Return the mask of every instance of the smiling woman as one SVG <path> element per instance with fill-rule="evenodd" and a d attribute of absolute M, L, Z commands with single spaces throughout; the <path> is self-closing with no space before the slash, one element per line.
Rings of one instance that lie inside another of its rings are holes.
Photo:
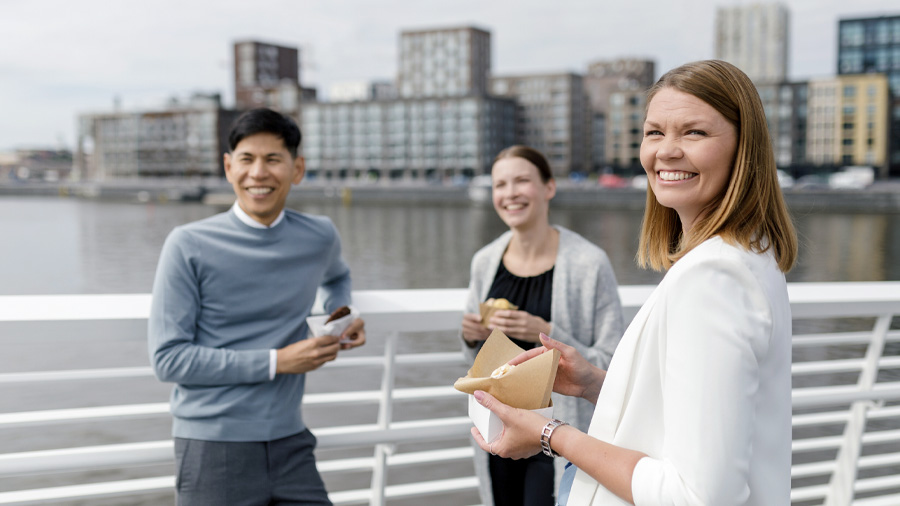
<path fill-rule="evenodd" d="M 550 202 L 556 194 L 556 183 L 547 160 L 540 152 L 525 146 L 513 146 L 502 151 L 495 159 L 491 174 L 494 209 L 510 230 L 475 254 L 472 261 L 469 294 L 461 335 L 466 344 L 464 350 L 472 360 L 492 328 L 501 330 L 523 349 L 536 347 L 541 332 L 572 345 L 599 367 L 605 367 L 621 335 L 622 319 L 616 279 L 606 253 L 579 235 L 565 228 L 551 225 L 549 219 Z M 478 451 L 475 460 L 484 505 L 554 505 L 554 475 L 562 472 L 562 462 L 555 471 L 553 459 L 544 455 L 535 455 L 519 462 Z M 554 412 L 585 431 L 593 408 L 586 401 L 554 396 Z M 496 310 L 488 321 L 482 321 L 478 304 L 490 298 L 505 298 L 519 308 Z"/>

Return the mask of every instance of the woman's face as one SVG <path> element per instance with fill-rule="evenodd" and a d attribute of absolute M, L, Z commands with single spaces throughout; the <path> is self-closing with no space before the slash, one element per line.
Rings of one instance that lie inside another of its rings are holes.
<path fill-rule="evenodd" d="M 664 88 L 657 92 L 648 105 L 647 117 L 644 126 L 644 135 L 640 150 L 640 159 L 648 177 L 649 184 L 660 204 L 676 211 L 685 231 L 689 231 L 701 216 L 704 208 L 723 192 L 730 178 L 737 146 L 737 133 L 735 127 L 721 114 L 701 99 L 673 88 Z"/>
<path fill-rule="evenodd" d="M 499 159 L 493 166 L 491 175 L 492 181 L 492 198 L 495 210 L 503 221 L 511 228 L 527 228 L 542 220 L 546 221 L 549 210 L 549 202 L 555 194 L 556 186 L 552 179 L 546 183 L 542 181 L 538 168 L 530 162 L 522 158 L 516 157 Z"/>

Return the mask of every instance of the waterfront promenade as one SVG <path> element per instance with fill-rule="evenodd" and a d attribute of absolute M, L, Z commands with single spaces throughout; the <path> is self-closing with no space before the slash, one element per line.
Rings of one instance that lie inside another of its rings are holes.
<path fill-rule="evenodd" d="M 235 200 L 229 183 L 223 179 L 207 179 L 199 181 L 167 180 L 126 180 L 103 182 L 0 182 L 0 196 L 52 196 L 146 203 L 158 203 L 200 201 L 213 205 L 229 205 Z M 438 202 L 461 204 L 482 203 L 489 205 L 489 188 L 470 185 L 436 184 L 421 182 L 375 182 L 307 180 L 292 189 L 288 203 L 341 201 L 345 204 L 359 203 Z M 865 189 L 832 189 L 825 186 L 789 188 L 783 189 L 788 206 L 795 212 L 875 212 L 900 213 L 900 181 L 878 181 Z M 560 179 L 554 205 L 577 206 L 613 209 L 643 209 L 646 190 L 639 188 L 603 188 L 594 181 L 576 183 Z"/>

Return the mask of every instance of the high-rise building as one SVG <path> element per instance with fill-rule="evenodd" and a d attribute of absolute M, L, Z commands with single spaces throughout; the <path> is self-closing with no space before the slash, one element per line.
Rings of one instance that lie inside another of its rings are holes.
<path fill-rule="evenodd" d="M 643 127 L 646 105 L 646 90 L 622 90 L 611 93 L 609 101 L 609 108 L 606 118 L 606 156 L 608 163 L 614 167 L 637 172 L 641 170 L 640 155 L 640 146 L 643 139 Z"/>
<path fill-rule="evenodd" d="M 475 27 L 459 27 L 453 28 L 403 31 L 400 36 L 399 63 L 397 86 L 401 98 L 451 97 L 466 96 L 485 96 L 487 92 L 487 81 L 491 68 L 491 40 L 489 32 Z"/>
<path fill-rule="evenodd" d="M 303 93 L 300 86 L 299 50 L 295 48 L 254 41 L 241 41 L 234 44 L 234 74 L 235 108 L 243 110 L 261 107 L 268 107 L 293 116 L 298 116 Z"/>
<path fill-rule="evenodd" d="M 565 176 L 572 172 L 587 172 L 591 166 L 590 151 L 590 121 L 589 110 L 581 76 L 572 73 L 499 76 L 490 78 L 490 89 L 493 95 L 515 99 L 517 106 L 517 117 L 516 138 L 518 143 L 528 145 L 544 153 L 557 176 Z"/>
<path fill-rule="evenodd" d="M 715 24 L 715 58 L 730 62 L 742 70 L 755 82 L 783 82 L 787 76 L 789 43 L 789 11 L 784 5 L 777 3 L 767 4 L 756 3 L 747 5 L 717 8 Z"/>
<path fill-rule="evenodd" d="M 900 13 L 889 16 L 843 19 L 839 20 L 838 48 L 837 65 L 839 75 L 870 73 L 881 73 L 886 76 L 892 97 L 888 109 L 890 119 L 888 155 L 886 171 L 881 172 L 880 176 L 900 177 Z"/>

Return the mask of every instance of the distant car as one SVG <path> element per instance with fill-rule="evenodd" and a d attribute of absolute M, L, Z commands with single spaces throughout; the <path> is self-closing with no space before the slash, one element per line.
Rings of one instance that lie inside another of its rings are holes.
<path fill-rule="evenodd" d="M 614 174 L 603 174 L 598 177 L 598 183 L 601 187 L 606 188 L 624 188 L 628 186 L 628 182 L 623 178 Z"/>
<path fill-rule="evenodd" d="M 781 188 L 790 188 L 794 185 L 795 181 L 791 175 L 784 171 L 779 169 L 777 172 L 778 181 Z"/>
<path fill-rule="evenodd" d="M 828 176 L 823 174 L 808 174 L 796 179 L 793 185 L 793 189 L 811 190 L 828 189 L 829 185 Z"/>
<path fill-rule="evenodd" d="M 636 175 L 631 180 L 631 187 L 637 189 L 646 189 L 648 185 L 648 179 L 646 175 Z"/>

